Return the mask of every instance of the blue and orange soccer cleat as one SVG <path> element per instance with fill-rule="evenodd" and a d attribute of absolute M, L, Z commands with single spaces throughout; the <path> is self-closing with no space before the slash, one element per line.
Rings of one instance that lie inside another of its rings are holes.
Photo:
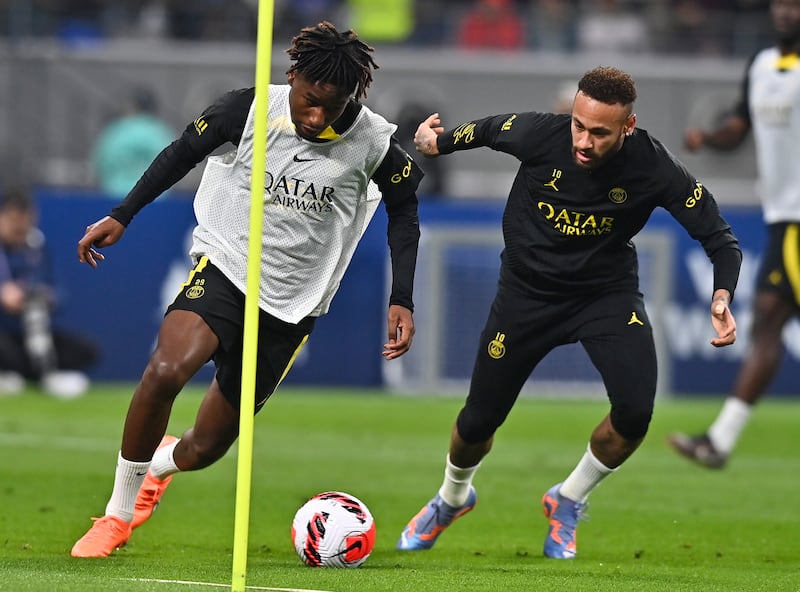
<path fill-rule="evenodd" d="M 585 517 L 586 503 L 574 501 L 563 496 L 558 492 L 562 483 L 558 483 L 549 489 L 544 495 L 542 499 L 544 514 L 549 520 L 549 528 L 544 545 L 544 555 L 551 558 L 562 559 L 574 559 L 577 553 L 577 521 Z"/>
<path fill-rule="evenodd" d="M 438 494 L 421 509 L 411 520 L 403 531 L 397 545 L 398 550 L 426 550 L 431 548 L 444 530 L 454 521 L 474 508 L 477 501 L 477 496 L 474 488 L 470 487 L 468 497 L 464 505 L 457 507 L 450 506 L 444 502 Z"/>

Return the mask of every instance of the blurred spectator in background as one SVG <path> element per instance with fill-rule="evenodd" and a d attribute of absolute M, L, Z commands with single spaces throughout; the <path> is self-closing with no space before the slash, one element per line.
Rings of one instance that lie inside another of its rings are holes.
<path fill-rule="evenodd" d="M 84 0 L 73 3 L 60 5 L 60 14 L 58 18 L 57 35 L 60 40 L 69 45 L 91 45 L 104 39 L 106 35 L 102 22 L 103 2 L 96 0 Z"/>
<path fill-rule="evenodd" d="M 510 4 L 518 11 L 528 47 L 539 50 L 572 52 L 576 50 L 576 28 L 585 13 L 591 30 L 597 26 L 597 14 L 603 14 L 599 41 L 617 51 L 629 51 L 630 22 L 643 20 L 648 30 L 648 48 L 667 54 L 720 55 L 750 56 L 770 36 L 769 23 L 762 18 L 769 0 L 501 0 L 498 4 Z M 19 0 L 12 2 L 0 2 L 0 34 L 17 39 L 29 36 L 58 38 L 69 44 L 97 44 L 120 37 L 143 40 L 158 38 L 194 41 L 253 42 L 256 36 L 258 0 L 80 0 L 50 0 L 29 2 Z M 325 19 L 340 19 L 373 43 L 402 43 L 423 46 L 456 46 L 460 13 L 486 3 L 476 0 L 275 0 L 274 33 L 277 38 L 290 38 L 298 26 Z M 615 33 L 607 36 L 609 20 L 620 25 Z"/>
<path fill-rule="evenodd" d="M 625 5 L 619 0 L 584 0 L 577 25 L 577 48 L 582 51 L 590 52 L 619 53 L 637 53 L 651 49 L 650 39 L 647 21 L 640 13 Z"/>
<path fill-rule="evenodd" d="M 671 22 L 670 33 L 671 43 L 669 48 L 672 53 L 680 54 L 727 55 L 731 49 L 730 37 L 722 32 L 732 31 L 733 9 L 731 0 L 670 0 L 670 8 Z"/>
<path fill-rule="evenodd" d="M 158 117 L 155 97 L 147 89 L 135 89 L 131 94 L 123 114 L 109 123 L 102 131 L 93 147 L 92 164 L 100 187 L 110 198 L 121 199 L 126 196 L 153 160 L 176 137 L 173 129 Z"/>
<path fill-rule="evenodd" d="M 289 39 L 301 28 L 310 23 L 325 21 L 339 22 L 346 19 L 340 14 L 343 10 L 344 0 L 277 0 L 275 6 L 274 32 L 276 37 L 280 39 Z"/>
<path fill-rule="evenodd" d="M 472 6 L 463 16 L 459 24 L 456 34 L 456 45 L 460 48 L 514 50 L 520 49 L 524 46 L 525 36 L 523 20 L 511 0 L 475 0 Z"/>
<path fill-rule="evenodd" d="M 170 36 L 176 39 L 191 40 L 241 42 L 255 41 L 257 32 L 257 6 L 242 0 L 163 0 L 166 8 L 166 19 Z"/>
<path fill-rule="evenodd" d="M 759 50 L 773 42 L 773 31 L 769 16 L 770 0 L 738 0 L 736 4 L 737 8 L 732 11 L 732 37 L 731 54 L 742 56 L 752 56 Z"/>
<path fill-rule="evenodd" d="M 0 196 L 0 396 L 19 393 L 28 381 L 36 381 L 46 393 L 59 398 L 73 398 L 81 395 L 89 387 L 89 379 L 79 371 L 91 365 L 98 358 L 95 346 L 87 340 L 52 328 L 50 316 L 55 300 L 53 282 L 43 234 L 37 227 L 37 211 L 32 197 L 27 189 L 13 187 Z"/>
<path fill-rule="evenodd" d="M 453 30 L 454 26 L 452 15 L 452 6 L 455 0 L 444 0 L 436 2 L 423 0 L 416 0 L 415 4 L 414 19 L 415 24 L 413 34 L 408 40 L 409 44 L 419 46 L 442 46 L 448 44 L 453 37 Z"/>
<path fill-rule="evenodd" d="M 576 0 L 534 0 L 530 3 L 528 36 L 528 45 L 531 49 L 558 52 L 574 52 L 576 45 L 576 27 L 577 13 Z"/>
<path fill-rule="evenodd" d="M 401 43 L 407 40 L 412 34 L 415 26 L 414 17 L 414 0 L 347 0 L 347 8 L 349 12 L 349 26 L 357 33 L 359 37 L 366 40 L 370 45 L 386 43 Z"/>

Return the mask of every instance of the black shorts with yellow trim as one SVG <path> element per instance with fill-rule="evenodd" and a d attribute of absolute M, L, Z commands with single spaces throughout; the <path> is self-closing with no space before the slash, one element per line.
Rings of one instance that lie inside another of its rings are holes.
<path fill-rule="evenodd" d="M 800 222 L 771 224 L 767 226 L 768 239 L 761 261 L 756 281 L 756 291 L 776 292 L 800 308 Z"/>
<path fill-rule="evenodd" d="M 501 272 L 500 283 L 479 341 L 467 401 L 457 421 L 460 436 L 470 444 L 488 439 L 505 420 L 525 383 L 542 359 L 555 348 L 570 343 L 581 343 L 605 385 L 611 406 L 612 425 L 627 438 L 639 438 L 645 433 L 652 413 L 657 383 L 657 360 L 652 329 L 642 295 L 635 286 L 619 286 L 613 290 L 584 294 L 579 292 L 556 299 L 539 298 L 532 294 L 524 280 L 505 269 Z"/>
<path fill-rule="evenodd" d="M 235 408 L 239 408 L 241 389 L 245 296 L 218 268 L 203 256 L 192 270 L 173 303 L 167 308 L 167 314 L 173 310 L 184 310 L 193 312 L 200 316 L 218 337 L 219 345 L 213 357 L 216 370 L 216 377 L 223 395 Z M 255 409 L 256 414 L 285 377 L 313 329 L 316 317 L 308 317 L 296 324 L 285 322 L 259 309 L 259 328 L 257 346 Z"/>

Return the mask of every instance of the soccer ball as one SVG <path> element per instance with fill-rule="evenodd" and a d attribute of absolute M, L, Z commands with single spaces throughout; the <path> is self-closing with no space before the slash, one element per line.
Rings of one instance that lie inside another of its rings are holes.
<path fill-rule="evenodd" d="M 291 537 L 297 554 L 306 565 L 314 567 L 358 567 L 364 563 L 372 551 L 375 543 L 376 529 L 372 515 L 366 505 L 356 497 L 342 492 L 330 491 L 318 494 L 308 500 L 296 513 L 292 524 Z"/>

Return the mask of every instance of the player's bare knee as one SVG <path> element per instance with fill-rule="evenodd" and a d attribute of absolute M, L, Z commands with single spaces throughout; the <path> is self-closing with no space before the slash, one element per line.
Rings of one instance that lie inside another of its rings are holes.
<path fill-rule="evenodd" d="M 142 380 L 156 384 L 162 390 L 167 390 L 176 394 L 181 390 L 191 377 L 182 365 L 176 362 L 159 358 L 155 356 L 149 361 Z"/>

